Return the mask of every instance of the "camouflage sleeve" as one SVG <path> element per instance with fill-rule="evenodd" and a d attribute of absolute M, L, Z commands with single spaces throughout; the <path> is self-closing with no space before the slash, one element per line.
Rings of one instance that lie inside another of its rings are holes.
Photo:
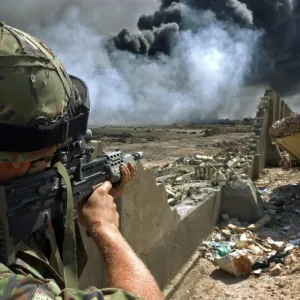
<path fill-rule="evenodd" d="M 144 298 L 139 297 L 120 289 L 109 288 L 100 290 L 94 287 L 89 287 L 89 288 L 83 291 L 67 289 L 64 290 L 61 295 L 64 300 L 74 299 L 79 300 L 94 300 L 98 299 L 109 300 L 143 300 Z"/>
<path fill-rule="evenodd" d="M 105 289 L 101 290 L 91 287 L 83 291 L 79 290 L 69 289 L 60 290 L 56 283 L 52 281 L 35 277 L 31 275 L 26 274 L 23 270 L 19 269 L 18 275 L 2 264 L 0 264 L 0 299 L 11 299 L 34 300 L 107 300 L 139 300 L 143 299 L 120 289 Z"/>

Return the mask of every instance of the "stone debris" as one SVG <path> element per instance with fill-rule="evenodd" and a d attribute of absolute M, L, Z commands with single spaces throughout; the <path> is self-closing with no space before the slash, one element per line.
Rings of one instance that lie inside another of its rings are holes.
<path fill-rule="evenodd" d="M 272 276 L 276 276 L 280 275 L 282 271 L 281 266 L 281 264 L 279 264 L 275 266 L 270 270 L 270 275 Z"/>
<path fill-rule="evenodd" d="M 201 202 L 206 197 L 200 197 L 200 193 L 206 193 L 203 188 L 211 191 L 216 190 L 220 190 L 227 186 L 234 188 L 251 180 L 253 163 L 257 153 L 261 132 L 266 124 L 263 124 L 268 109 L 273 97 L 272 91 L 266 91 L 259 104 L 256 116 L 253 120 L 252 130 L 247 137 L 238 139 L 233 141 L 223 141 L 215 143 L 214 146 L 220 148 L 220 151 L 214 156 L 201 155 L 201 153 L 192 156 L 182 157 L 173 162 L 163 166 L 155 167 L 152 170 L 158 184 L 168 186 L 167 190 L 169 203 L 172 206 L 177 206 L 183 201 L 191 201 L 195 203 Z M 212 131 L 206 133 L 208 136 L 216 133 L 218 128 L 213 126 Z M 259 224 L 251 224 L 250 229 L 254 231 L 258 229 Z M 269 206 L 268 214 L 272 215 L 277 211 Z M 300 118 L 291 116 L 285 120 L 300 120 Z M 269 195 L 265 194 L 262 197 L 264 201 L 268 199 Z"/>
<path fill-rule="evenodd" d="M 260 276 L 267 273 L 271 276 L 279 276 L 285 268 L 298 261 L 297 257 L 292 252 L 299 247 L 290 243 L 281 241 L 274 241 L 270 236 L 263 239 L 259 237 L 258 232 L 249 231 L 247 224 L 239 222 L 238 220 L 231 218 L 223 218 L 223 222 L 215 230 L 208 241 L 203 242 L 199 250 L 202 256 L 212 262 L 221 269 L 237 277 L 252 274 L 256 276 Z M 267 214 L 258 223 L 257 229 L 261 230 L 271 219 Z"/>
<path fill-rule="evenodd" d="M 280 138 L 282 138 L 294 135 L 300 132 L 300 114 L 292 114 L 292 115 L 285 118 L 274 123 L 271 127 L 269 131 L 270 135 L 273 139 Z"/>
<path fill-rule="evenodd" d="M 194 193 L 199 194 L 200 189 L 204 187 L 220 188 L 236 181 L 249 179 L 248 174 L 250 174 L 253 156 L 249 155 L 242 155 L 241 153 L 237 156 L 229 154 L 225 157 L 218 154 L 215 156 L 211 156 L 197 155 L 189 157 L 182 157 L 173 162 L 160 167 L 154 167 L 152 170 L 158 184 L 163 184 L 166 188 L 168 195 L 168 199 L 175 199 L 168 202 L 173 206 L 192 196 L 192 190 L 194 187 Z M 199 197 L 194 197 L 191 198 L 198 200 Z"/>
<path fill-rule="evenodd" d="M 201 188 L 206 188 L 210 187 L 218 190 L 227 185 L 244 180 L 249 180 L 249 176 L 252 176 L 252 167 L 258 144 L 261 127 L 262 127 L 261 120 L 264 116 L 265 110 L 270 101 L 264 96 L 258 108 L 258 113 L 253 122 L 253 130 L 248 137 L 239 139 L 234 141 L 224 141 L 216 143 L 214 146 L 220 148 L 220 152 L 213 156 L 208 156 L 199 154 L 187 157 L 182 157 L 173 162 L 160 167 L 154 167 L 152 170 L 158 184 L 162 184 L 168 187 L 167 191 L 168 195 L 168 199 L 175 199 L 169 202 L 172 206 L 177 205 L 182 201 L 189 200 L 200 202 L 199 197 L 194 195 L 201 194 Z M 199 182 L 205 183 L 198 187 Z M 181 189 L 178 188 L 179 185 L 184 187 Z M 191 184 L 188 189 L 186 184 Z"/>
<path fill-rule="evenodd" d="M 271 219 L 269 215 L 265 215 L 265 216 L 254 224 L 249 225 L 247 228 L 249 230 L 253 232 L 256 232 L 265 226 L 265 224 L 271 221 Z"/>

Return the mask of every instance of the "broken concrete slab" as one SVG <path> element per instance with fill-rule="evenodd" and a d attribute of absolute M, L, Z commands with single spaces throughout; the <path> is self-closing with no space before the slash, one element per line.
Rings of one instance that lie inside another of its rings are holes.
<path fill-rule="evenodd" d="M 223 187 L 222 188 L 222 198 L 221 203 L 220 214 L 228 214 L 232 217 L 238 218 L 240 221 L 245 222 L 254 223 L 263 217 L 264 212 L 263 207 L 263 201 L 261 197 L 257 192 L 255 186 L 251 180 L 239 180 Z"/>

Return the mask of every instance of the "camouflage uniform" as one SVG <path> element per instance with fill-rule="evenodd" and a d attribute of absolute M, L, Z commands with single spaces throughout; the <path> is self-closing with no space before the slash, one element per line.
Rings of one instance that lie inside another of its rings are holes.
<path fill-rule="evenodd" d="M 94 287 L 90 287 L 85 290 L 68 289 L 64 287 L 63 281 L 42 255 L 32 250 L 18 252 L 16 263 L 9 268 L 2 264 L 0 264 L 0 299 L 45 300 L 57 299 L 76 300 L 85 300 L 108 299 L 115 300 L 132 299 L 143 299 L 130 294 L 123 290 L 110 288 L 100 290 Z"/>

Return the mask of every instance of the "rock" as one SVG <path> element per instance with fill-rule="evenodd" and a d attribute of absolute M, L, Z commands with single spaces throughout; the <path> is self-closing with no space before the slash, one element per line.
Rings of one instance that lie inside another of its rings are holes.
<path fill-rule="evenodd" d="M 253 244 L 250 245 L 246 248 L 248 249 L 254 253 L 255 255 L 259 255 L 263 254 L 263 252 L 261 248 Z"/>
<path fill-rule="evenodd" d="M 175 198 L 175 193 L 171 190 L 166 187 L 168 186 L 165 186 L 166 191 L 168 195 L 168 198 Z"/>
<path fill-rule="evenodd" d="M 271 247 L 273 249 L 277 251 L 281 250 L 285 247 L 286 243 L 287 242 L 279 241 L 277 242 L 273 241 L 269 236 L 266 241 L 267 241 L 267 242 Z"/>
<path fill-rule="evenodd" d="M 237 174 L 232 174 L 230 178 L 232 182 L 233 181 L 237 181 L 239 178 Z"/>
<path fill-rule="evenodd" d="M 290 252 L 294 247 L 294 245 L 290 244 L 288 244 L 285 248 L 283 252 L 284 253 Z"/>
<path fill-rule="evenodd" d="M 248 239 L 246 234 L 242 234 L 238 239 L 236 242 L 236 246 L 238 249 L 242 249 L 247 248 L 248 244 Z"/>
<path fill-rule="evenodd" d="M 207 198 L 207 194 L 206 194 L 200 193 L 202 194 L 194 194 L 190 196 L 190 199 L 196 202 L 197 203 L 203 201 Z"/>
<path fill-rule="evenodd" d="M 249 225 L 247 228 L 247 229 L 251 231 L 256 232 L 260 229 L 264 227 L 266 223 L 268 223 L 271 219 L 272 218 L 268 215 L 265 215 L 264 217 L 259 220 L 259 221 L 254 224 Z"/>
<path fill-rule="evenodd" d="M 220 172 L 219 171 L 216 175 L 216 179 L 218 182 L 221 181 L 226 181 L 226 178 L 224 174 Z"/>
<path fill-rule="evenodd" d="M 285 261 L 285 265 L 290 265 L 297 262 L 298 260 L 297 258 L 294 254 L 290 254 L 290 255 L 286 257 Z"/>
<path fill-rule="evenodd" d="M 175 174 L 171 174 L 169 175 L 161 176 L 156 178 L 156 181 L 159 183 L 164 181 L 168 179 L 172 179 L 177 177 L 179 175 Z"/>
<path fill-rule="evenodd" d="M 201 160 L 190 159 L 189 162 L 189 164 L 194 165 L 199 165 L 199 166 L 203 164 L 203 161 Z"/>
<path fill-rule="evenodd" d="M 184 177 L 180 176 L 176 178 L 175 181 L 178 182 L 183 180 L 183 178 Z"/>
<path fill-rule="evenodd" d="M 174 206 L 176 203 L 175 199 L 174 198 L 170 198 L 169 200 L 168 198 L 168 203 L 170 206 Z"/>
<path fill-rule="evenodd" d="M 244 174 L 241 174 L 240 177 L 241 179 L 245 180 L 249 179 L 248 175 Z"/>
<path fill-rule="evenodd" d="M 235 158 L 227 162 L 227 166 L 230 168 L 234 168 L 238 166 L 239 160 L 238 162 L 238 158 Z"/>
<path fill-rule="evenodd" d="M 222 235 L 227 239 L 225 240 L 230 240 L 231 236 L 232 236 L 231 231 L 227 229 L 224 229 L 221 231 Z"/>
<path fill-rule="evenodd" d="M 282 271 L 281 266 L 281 264 L 278 264 L 270 270 L 270 275 L 272 276 L 276 276 L 280 275 Z"/>
<path fill-rule="evenodd" d="M 206 156 L 200 155 L 195 155 L 195 159 L 198 160 L 209 161 L 213 161 L 213 157 Z"/>
<path fill-rule="evenodd" d="M 227 227 L 228 229 L 238 233 L 244 233 L 247 229 L 244 227 L 239 227 L 235 225 L 231 224 L 227 225 Z"/>

